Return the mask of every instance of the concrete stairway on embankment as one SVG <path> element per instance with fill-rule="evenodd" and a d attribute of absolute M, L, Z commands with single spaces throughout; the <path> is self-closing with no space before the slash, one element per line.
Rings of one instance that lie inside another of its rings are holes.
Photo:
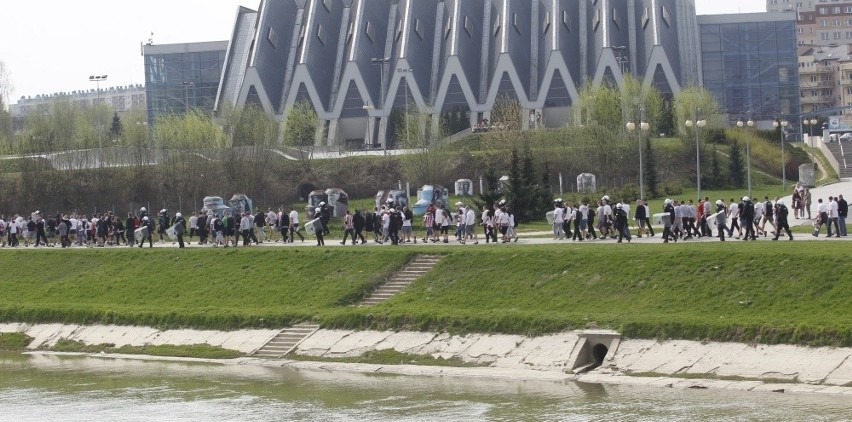
<path fill-rule="evenodd" d="M 390 298 L 399 293 L 412 283 L 432 269 L 437 264 L 441 257 L 434 255 L 419 255 L 390 277 L 387 282 L 383 284 L 361 303 L 362 306 L 370 306 L 378 304 Z"/>
<path fill-rule="evenodd" d="M 831 142 L 825 143 L 826 146 L 831 152 L 839 164 L 839 170 L 838 175 L 840 179 L 852 178 L 852 142 L 841 141 L 839 142 Z"/>
<path fill-rule="evenodd" d="M 254 352 L 251 356 L 269 358 L 281 358 L 289 353 L 300 343 L 306 338 L 314 333 L 320 328 L 318 324 L 302 323 L 284 329 L 263 346 Z"/>

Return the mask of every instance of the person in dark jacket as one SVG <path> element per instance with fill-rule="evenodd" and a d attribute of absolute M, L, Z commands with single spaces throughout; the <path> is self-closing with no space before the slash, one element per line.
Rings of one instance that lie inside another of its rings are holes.
<path fill-rule="evenodd" d="M 754 227 L 754 214 L 755 212 L 754 205 L 749 197 L 747 196 L 742 198 L 742 207 L 740 211 L 740 215 L 743 220 L 743 224 L 745 227 L 745 235 L 743 239 L 745 241 L 749 240 L 749 237 L 752 240 L 756 240 L 755 232 Z"/>
<path fill-rule="evenodd" d="M 142 218 L 142 224 L 145 229 L 141 231 L 142 235 L 140 240 L 139 247 L 142 248 L 145 240 L 147 239 L 149 243 L 149 248 L 152 248 L 153 246 L 154 224 L 151 218 L 147 216 Z"/>
<path fill-rule="evenodd" d="M 180 212 L 175 214 L 174 226 L 175 234 L 180 248 L 184 248 L 183 236 L 186 230 L 186 224 Z"/>
<path fill-rule="evenodd" d="M 170 218 L 166 209 L 161 209 L 158 221 L 159 226 L 158 228 L 159 240 L 160 244 L 164 242 L 164 235 L 166 231 L 170 225 Z"/>
<path fill-rule="evenodd" d="M 332 214 L 332 209 L 329 205 L 324 202 L 321 202 L 320 206 L 321 211 L 319 213 L 320 222 L 322 223 L 323 235 L 326 236 L 330 234 L 330 230 L 329 225 Z"/>
<path fill-rule="evenodd" d="M 129 211 L 127 217 L 125 224 L 126 235 L 127 241 L 127 245 L 131 247 L 135 245 L 136 241 L 135 236 L 135 220 L 133 214 Z"/>
<path fill-rule="evenodd" d="M 207 243 L 208 235 L 209 235 L 208 228 L 208 218 L 207 214 L 203 213 L 199 213 L 198 217 L 196 221 L 196 233 L 199 238 L 198 244 L 202 245 Z"/>
<path fill-rule="evenodd" d="M 364 230 L 366 226 L 366 223 L 364 215 L 361 211 L 356 209 L 353 218 L 353 223 L 355 232 L 356 242 L 359 237 L 362 245 L 366 243 L 366 239 L 364 235 Z"/>
<path fill-rule="evenodd" d="M 317 246 L 324 246 L 324 229 L 322 226 L 322 220 L 320 219 L 314 227 L 314 233 L 316 237 L 317 241 Z M 321 208 L 315 208 L 315 215 L 321 215 Z"/>
<path fill-rule="evenodd" d="M 776 202 L 775 216 L 777 228 L 776 228 L 775 237 L 772 239 L 777 241 L 781 233 L 781 230 L 784 229 L 792 242 L 793 238 L 787 219 L 788 215 L 788 210 L 782 200 Z"/>
<path fill-rule="evenodd" d="M 672 199 L 665 199 L 664 213 L 668 215 L 663 217 L 663 223 L 664 227 L 663 234 L 664 243 L 668 243 L 670 239 L 677 243 L 677 236 L 672 233 L 672 225 L 675 220 L 675 211 Z"/>
<path fill-rule="evenodd" d="M 393 245 L 399 245 L 399 232 L 402 227 L 403 219 L 401 212 L 397 209 L 393 209 L 391 212 L 389 222 L 389 236 Z"/>
<path fill-rule="evenodd" d="M 628 240 L 628 244 L 631 240 L 631 236 L 629 230 L 628 222 L 628 218 L 626 213 L 623 208 L 623 204 L 621 203 L 616 204 L 614 223 L 615 227 L 618 231 L 618 243 L 622 243 L 622 239 L 625 238 Z"/>

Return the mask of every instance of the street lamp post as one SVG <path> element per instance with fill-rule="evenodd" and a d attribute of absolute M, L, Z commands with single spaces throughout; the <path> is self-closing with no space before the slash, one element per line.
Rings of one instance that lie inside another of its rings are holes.
<path fill-rule="evenodd" d="M 644 189 L 644 184 L 643 145 L 643 132 L 647 132 L 650 128 L 650 124 L 644 121 L 644 108 L 639 107 L 639 123 L 637 132 L 639 149 L 639 175 L 640 195 L 640 199 L 645 200 Z M 632 133 L 637 130 L 637 125 L 631 120 L 626 125 L 627 130 Z"/>
<path fill-rule="evenodd" d="M 781 155 L 782 177 L 782 191 L 786 192 L 786 175 L 785 154 L 785 148 L 784 131 L 788 125 L 788 121 L 779 118 L 779 119 L 773 122 L 773 126 L 780 129 L 779 132 L 779 137 L 781 144 Z"/>
<path fill-rule="evenodd" d="M 700 159 L 700 148 L 699 129 L 705 127 L 707 122 L 703 119 L 698 119 L 701 112 L 700 108 L 695 110 L 695 120 L 686 120 L 685 125 L 688 128 L 694 128 L 696 147 L 696 165 L 697 187 L 697 192 L 698 200 L 700 203 L 701 197 L 701 182 Z"/>
<path fill-rule="evenodd" d="M 410 120 L 409 111 L 409 85 L 408 78 L 407 76 L 404 78 L 405 82 L 405 119 L 406 141 L 406 148 L 410 148 L 410 137 L 409 118 Z M 398 68 L 396 72 L 403 73 L 410 73 L 415 70 L 412 68 Z"/>
<path fill-rule="evenodd" d="M 98 112 L 97 108 L 100 104 L 100 90 L 99 85 L 101 81 L 107 81 L 108 75 L 94 75 L 89 77 L 89 81 L 97 83 L 96 84 L 97 99 L 96 103 L 97 103 L 95 110 L 98 116 L 98 122 L 99 140 L 98 138 L 99 146 L 99 153 L 102 146 L 102 141 L 103 129 L 102 124 L 101 113 Z"/>
<path fill-rule="evenodd" d="M 752 197 L 752 181 L 751 177 L 750 154 L 750 137 L 747 131 L 746 133 L 746 139 L 747 161 L 747 173 L 748 195 L 750 197 Z M 751 129 L 754 125 L 754 121 L 750 119 L 745 123 L 741 120 L 737 122 L 737 126 L 742 129 L 744 126 Z"/>
<path fill-rule="evenodd" d="M 386 114 L 384 108 L 385 96 L 385 92 L 384 69 L 386 64 L 390 63 L 391 59 L 387 57 L 379 58 L 375 57 L 371 59 L 371 65 L 378 65 L 380 68 L 380 96 L 378 104 L 375 108 L 381 110 L 379 118 L 383 119 Z M 382 142 L 383 148 L 383 152 L 386 156 L 387 152 L 387 138 Z M 377 131 L 377 137 L 381 138 L 380 137 Z"/>

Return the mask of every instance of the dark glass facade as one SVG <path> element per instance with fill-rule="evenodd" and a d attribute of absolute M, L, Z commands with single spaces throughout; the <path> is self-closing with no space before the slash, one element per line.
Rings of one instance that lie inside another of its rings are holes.
<path fill-rule="evenodd" d="M 795 14 L 760 13 L 756 14 L 698 16 L 700 36 L 703 80 L 704 85 L 717 99 L 732 121 L 742 118 L 767 121 L 782 117 L 795 121 L 800 112 Z"/>
<path fill-rule="evenodd" d="M 172 45 L 143 45 L 148 115 L 149 124 L 153 125 L 157 117 L 166 114 L 182 114 L 189 110 L 197 108 L 207 113 L 213 112 L 226 54 L 227 42 L 206 42 L 199 43 Z"/>

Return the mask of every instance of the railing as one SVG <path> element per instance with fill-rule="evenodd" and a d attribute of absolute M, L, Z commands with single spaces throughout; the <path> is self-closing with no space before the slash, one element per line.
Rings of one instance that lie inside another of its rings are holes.
<path fill-rule="evenodd" d="M 813 67 L 809 67 L 801 68 L 799 72 L 800 75 L 811 74 L 826 74 L 835 72 L 831 68 L 827 67 L 819 67 L 815 66 Z"/>
<path fill-rule="evenodd" d="M 800 88 L 804 89 L 813 88 L 828 88 L 834 86 L 834 81 L 818 81 L 814 82 L 810 81 L 801 81 L 800 84 Z M 840 83 L 841 85 L 852 84 L 852 79 L 843 79 Z"/>

